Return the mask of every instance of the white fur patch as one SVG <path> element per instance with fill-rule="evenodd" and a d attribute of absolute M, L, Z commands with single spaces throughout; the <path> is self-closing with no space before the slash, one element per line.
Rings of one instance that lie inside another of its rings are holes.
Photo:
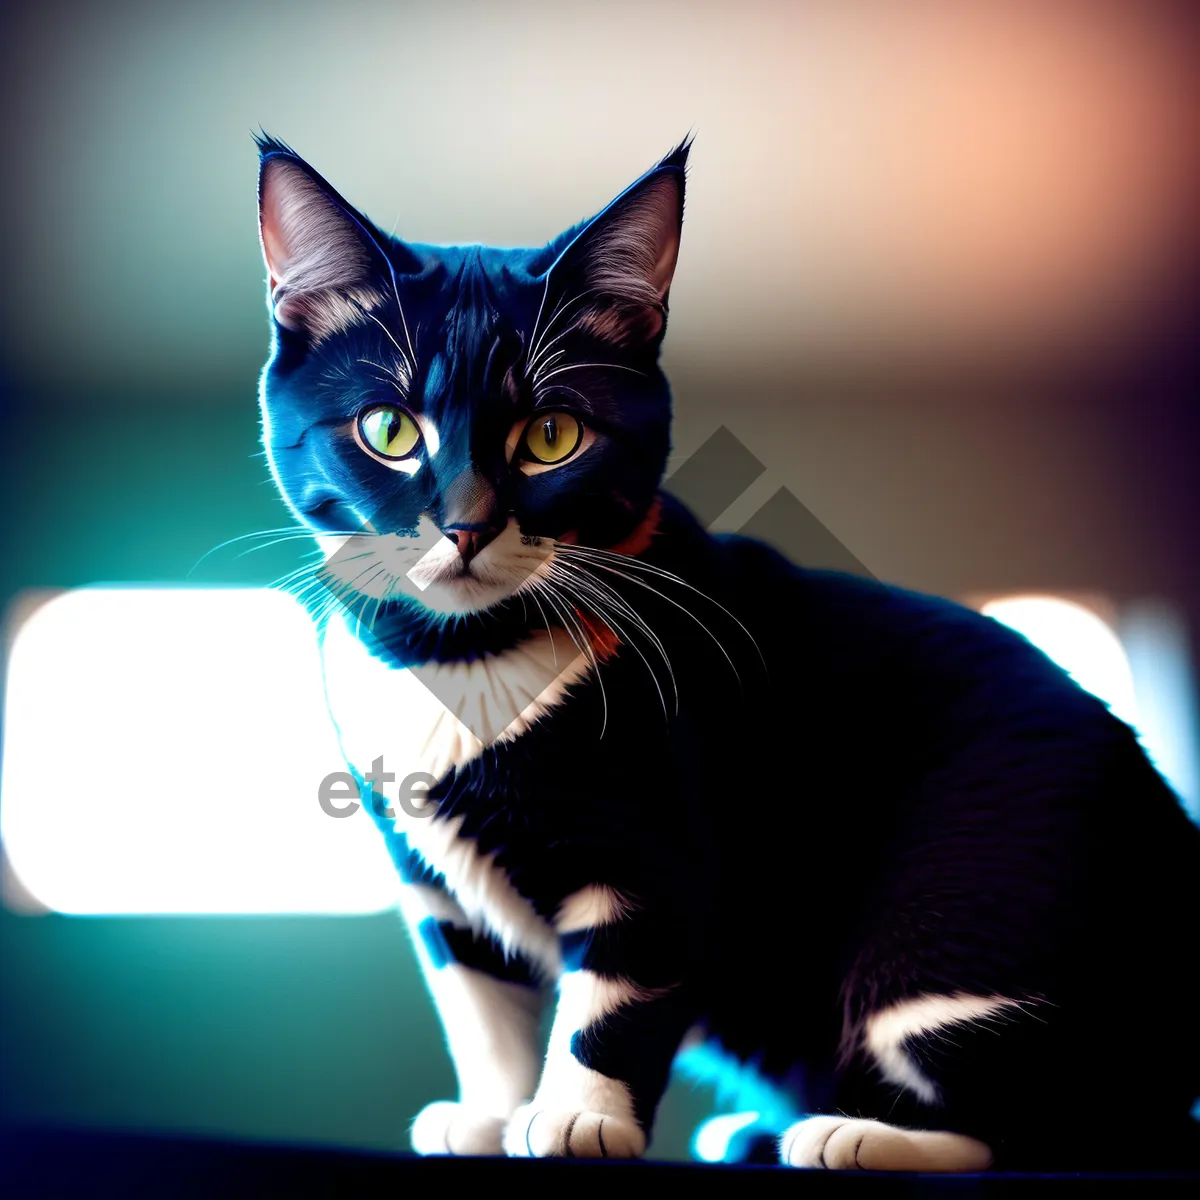
<path fill-rule="evenodd" d="M 628 1085 L 582 1065 L 571 1052 L 571 1037 L 627 1004 L 645 998 L 646 993 L 626 980 L 604 978 L 589 971 L 568 972 L 560 978 L 558 1001 L 541 1079 L 532 1101 L 517 1110 L 505 1133 L 504 1148 L 509 1156 L 638 1157 L 645 1151 L 646 1138 L 636 1121 Z"/>
<path fill-rule="evenodd" d="M 418 1155 L 498 1156 L 503 1153 L 503 1133 L 508 1119 L 471 1109 L 465 1104 L 440 1100 L 426 1106 L 416 1118 L 410 1132 L 411 1147 Z"/>
<path fill-rule="evenodd" d="M 506 1128 L 503 1141 L 504 1152 L 511 1157 L 555 1157 L 627 1159 L 640 1157 L 645 1151 L 648 1140 L 639 1125 L 631 1119 L 614 1117 L 602 1110 L 553 1110 L 532 1103 L 518 1108 Z"/>
<path fill-rule="evenodd" d="M 924 1076 L 905 1048 L 906 1040 L 917 1035 L 933 1032 L 948 1026 L 973 1021 L 987 1021 L 1009 1010 L 1022 1008 L 1024 1002 L 1000 996 L 976 996 L 963 993 L 948 995 L 924 995 L 901 1003 L 871 1015 L 865 1024 L 864 1045 L 875 1059 L 884 1078 L 896 1085 L 910 1090 L 928 1105 L 939 1102 L 939 1094 L 935 1084 Z"/>
<path fill-rule="evenodd" d="M 537 631 L 514 648 L 470 662 L 433 663 L 405 670 L 394 668 L 374 657 L 352 631 L 353 621 L 339 616 L 330 621 L 322 640 L 327 695 L 332 715 L 339 728 L 346 758 L 362 771 L 382 755 L 386 771 L 395 771 L 400 779 L 419 771 L 437 779 L 479 757 L 488 745 L 518 737 L 565 700 L 571 686 L 586 677 L 591 665 L 562 632 Z"/>
<path fill-rule="evenodd" d="M 779 1142 L 782 1163 L 795 1167 L 840 1170 L 917 1171 L 926 1172 L 979 1172 L 987 1169 L 993 1158 L 990 1148 L 983 1143 L 964 1135 L 940 1131 L 909 1130 L 872 1120 L 846 1118 L 841 1116 L 816 1116 L 799 1122 L 788 1129 Z"/>
<path fill-rule="evenodd" d="M 400 887 L 399 907 L 410 927 L 415 930 L 418 924 L 428 916 L 440 921 L 447 921 L 466 927 L 471 925 L 462 908 L 454 898 L 440 886 L 421 884 L 405 884 Z"/>
<path fill-rule="evenodd" d="M 610 924 L 620 920 L 629 910 L 628 904 L 611 889 L 602 885 L 590 885 L 567 897 L 560 906 L 554 920 L 554 924 L 559 933 L 568 933 Z"/>
<path fill-rule="evenodd" d="M 322 645 L 327 696 L 346 759 L 366 776 L 376 761 L 394 778 L 375 787 L 395 814 L 396 826 L 426 862 L 445 876 L 446 884 L 470 919 L 489 927 L 507 950 L 519 949 L 550 973 L 557 973 L 560 960 L 556 933 L 518 892 L 490 856 L 481 855 L 473 839 L 459 837 L 462 817 L 446 820 L 409 813 L 399 799 L 399 791 L 414 774 L 428 777 L 415 799 L 419 800 L 425 786 L 480 756 L 489 745 L 518 736 L 564 699 L 570 685 L 587 673 L 586 659 L 561 656 L 555 666 L 553 640 L 544 630 L 512 650 L 468 664 L 455 663 L 408 670 L 394 669 L 372 656 L 343 619 L 333 619 L 326 630 Z"/>
<path fill-rule="evenodd" d="M 560 969 L 559 945 L 553 930 L 517 891 L 504 871 L 497 867 L 491 856 L 480 855 L 475 840 L 458 836 L 463 819 L 412 818 L 399 815 L 396 827 L 403 828 L 411 847 L 445 876 L 446 884 L 461 905 L 468 918 L 490 929 L 507 953 L 518 949 L 550 976 Z"/>
<path fill-rule="evenodd" d="M 434 967 L 416 927 L 428 917 L 466 927 L 471 923 L 465 911 L 440 889 L 412 884 L 402 890 L 401 907 L 412 931 L 426 980 L 436 1005 L 459 1082 L 459 1102 L 465 1112 L 505 1120 L 533 1092 L 538 1076 L 541 997 L 535 989 L 498 979 L 456 963 Z M 441 1153 L 446 1151 L 431 1134 L 430 1118 L 424 1123 L 421 1146 L 416 1146 L 418 1131 L 414 1128 L 414 1146 L 422 1153 Z"/>
<path fill-rule="evenodd" d="M 587 971 L 566 972 L 560 979 L 558 1000 L 543 1074 L 531 1107 L 557 1111 L 595 1111 L 617 1118 L 633 1121 L 632 1101 L 626 1084 L 583 1066 L 571 1052 L 571 1039 L 577 1031 L 584 1030 L 625 1005 L 646 998 L 648 994 L 627 980 L 606 978 Z"/>

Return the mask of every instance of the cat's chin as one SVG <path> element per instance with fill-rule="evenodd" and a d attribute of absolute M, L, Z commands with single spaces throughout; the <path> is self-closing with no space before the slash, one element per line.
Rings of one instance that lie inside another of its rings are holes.
<path fill-rule="evenodd" d="M 461 616 L 484 612 L 513 598 L 518 581 L 496 580 L 472 573 L 460 573 L 441 580 L 435 580 L 414 596 L 422 606 L 431 611 L 446 616 Z"/>

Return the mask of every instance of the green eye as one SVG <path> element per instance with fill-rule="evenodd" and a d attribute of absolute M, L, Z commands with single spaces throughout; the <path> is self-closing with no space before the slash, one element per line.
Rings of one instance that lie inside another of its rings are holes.
<path fill-rule="evenodd" d="M 421 442 L 420 431 L 411 415 L 396 406 L 383 404 L 366 409 L 359 417 L 359 428 L 363 442 L 369 449 L 386 458 L 401 459 L 411 456 Z"/>
<path fill-rule="evenodd" d="M 566 413 L 536 414 L 525 429 L 524 446 L 529 458 L 539 463 L 552 464 L 564 461 L 574 453 L 583 438 L 583 427 L 577 419 Z"/>

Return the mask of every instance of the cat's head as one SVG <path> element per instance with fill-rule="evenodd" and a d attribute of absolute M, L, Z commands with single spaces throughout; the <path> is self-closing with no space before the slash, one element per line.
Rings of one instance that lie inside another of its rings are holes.
<path fill-rule="evenodd" d="M 594 216 L 536 250 L 409 243 L 383 233 L 287 146 L 263 136 L 259 180 L 260 229 L 274 339 L 261 387 L 264 444 L 274 477 L 291 511 L 316 534 L 327 552 L 345 559 L 341 575 L 357 594 L 417 603 L 433 613 L 468 614 L 504 603 L 553 558 L 555 542 L 607 548 L 626 546 L 646 535 L 669 449 L 670 396 L 658 363 L 682 222 L 686 142 Z"/>

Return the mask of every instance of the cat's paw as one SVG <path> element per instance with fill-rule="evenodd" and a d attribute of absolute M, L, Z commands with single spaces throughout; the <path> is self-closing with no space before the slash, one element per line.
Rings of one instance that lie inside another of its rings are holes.
<path fill-rule="evenodd" d="M 490 1114 L 470 1109 L 458 1103 L 447 1101 L 428 1104 L 416 1118 L 411 1129 L 410 1138 L 413 1149 L 418 1155 L 485 1156 L 500 1156 L 503 1152 L 503 1136 L 505 1121 Z"/>
<path fill-rule="evenodd" d="M 783 1164 L 797 1167 L 838 1170 L 864 1170 L 974 1173 L 988 1169 L 993 1153 L 985 1144 L 967 1136 L 949 1132 L 906 1129 L 867 1119 L 854 1119 L 838 1116 L 817 1116 L 798 1122 L 785 1132 L 780 1141 L 780 1154 Z"/>
<path fill-rule="evenodd" d="M 516 1157 L 637 1158 L 646 1150 L 646 1138 L 641 1129 L 631 1121 L 589 1111 L 572 1112 L 541 1108 L 535 1105 L 527 1105 L 518 1109 L 509 1123 L 504 1136 L 505 1154 Z"/>

